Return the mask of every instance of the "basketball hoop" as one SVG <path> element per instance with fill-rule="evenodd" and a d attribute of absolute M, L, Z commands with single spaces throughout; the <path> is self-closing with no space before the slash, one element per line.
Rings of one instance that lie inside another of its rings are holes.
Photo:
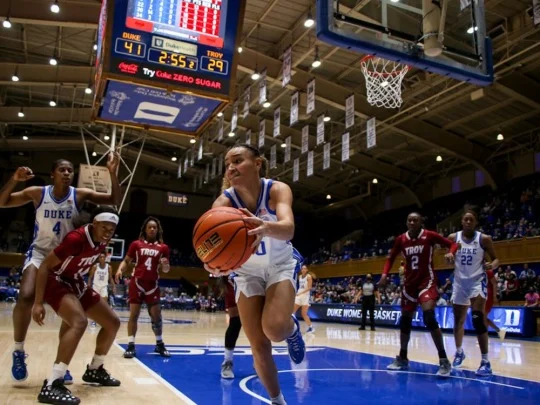
<path fill-rule="evenodd" d="M 361 60 L 360 65 L 366 81 L 366 87 L 368 103 L 373 106 L 389 108 L 397 108 L 402 105 L 401 88 L 402 81 L 409 69 L 409 66 L 396 62 L 368 55 Z"/>

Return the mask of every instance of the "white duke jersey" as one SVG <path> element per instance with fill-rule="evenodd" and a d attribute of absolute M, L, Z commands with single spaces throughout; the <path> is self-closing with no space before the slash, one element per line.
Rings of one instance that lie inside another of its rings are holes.
<path fill-rule="evenodd" d="M 481 244 L 481 232 L 475 232 L 474 238 L 468 242 L 463 239 L 462 230 L 456 233 L 456 242 L 462 247 L 457 251 L 455 260 L 454 283 L 459 284 L 474 284 L 479 282 L 483 279 L 485 272 L 483 265 L 484 255 L 484 250 Z"/>
<path fill-rule="evenodd" d="M 109 264 L 105 264 L 104 268 L 101 268 L 99 263 L 97 263 L 96 266 L 96 271 L 94 272 L 93 279 L 93 287 L 97 289 L 98 288 L 104 287 L 108 286 L 109 280 Z"/>
<path fill-rule="evenodd" d="M 293 256 L 293 247 L 290 241 L 280 240 L 264 236 L 257 250 L 240 268 L 247 270 L 261 268 L 282 264 L 292 260 Z M 254 215 L 265 221 L 274 222 L 278 221 L 277 216 L 275 211 L 271 210 L 269 206 L 270 192 L 273 182 L 271 179 L 261 178 L 261 190 Z M 233 186 L 223 192 L 231 202 L 234 208 L 247 208 L 235 190 Z"/>
<path fill-rule="evenodd" d="M 31 255 L 34 249 L 45 255 L 57 247 L 67 234 L 74 229 L 72 221 L 79 213 L 76 201 L 76 188 L 70 187 L 68 194 L 61 200 L 56 200 L 52 194 L 53 186 L 45 186 L 42 190 L 42 197 L 40 202 L 35 211 L 35 220 L 33 241 L 29 248 L 27 256 Z"/>
<path fill-rule="evenodd" d="M 309 274 L 305 274 L 307 275 L 304 277 L 300 275 L 298 278 L 299 282 L 298 292 L 299 291 L 306 289 L 308 286 L 308 280 Z M 308 292 L 309 294 L 309 291 Z"/>

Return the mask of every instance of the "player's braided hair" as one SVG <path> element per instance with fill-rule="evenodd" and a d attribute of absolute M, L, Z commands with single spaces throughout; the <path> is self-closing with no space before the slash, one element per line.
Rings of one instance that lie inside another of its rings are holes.
<path fill-rule="evenodd" d="M 255 158 L 260 158 L 262 162 L 259 174 L 260 177 L 268 177 L 269 174 L 268 163 L 267 159 L 260 153 L 259 149 L 251 145 L 247 144 L 238 144 L 231 147 L 227 152 L 235 148 L 244 148 L 250 151 Z M 222 192 L 230 187 L 230 183 L 224 174 L 221 191 Z M 225 170 L 226 172 L 226 167 Z"/>
<path fill-rule="evenodd" d="M 146 218 L 142 225 L 139 236 L 139 240 L 144 241 L 142 240 L 147 240 L 146 232 L 146 228 L 147 224 L 151 221 L 154 221 L 157 225 L 157 230 L 156 239 L 159 243 L 163 243 L 163 230 L 160 221 L 156 218 L 152 216 L 148 216 L 150 217 Z"/>

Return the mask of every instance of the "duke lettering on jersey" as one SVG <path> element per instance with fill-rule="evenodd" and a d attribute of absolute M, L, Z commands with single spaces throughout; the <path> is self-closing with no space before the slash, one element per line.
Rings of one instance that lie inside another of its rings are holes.
<path fill-rule="evenodd" d="M 72 219 L 72 210 L 67 211 L 65 210 L 51 210 L 45 209 L 44 212 L 44 218 L 59 219 Z"/>

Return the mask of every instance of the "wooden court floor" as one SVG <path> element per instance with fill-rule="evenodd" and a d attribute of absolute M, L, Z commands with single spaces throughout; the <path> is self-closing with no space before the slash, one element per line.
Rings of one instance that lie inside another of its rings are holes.
<path fill-rule="evenodd" d="M 113 346 L 104 365 L 114 377 L 122 381 L 121 387 L 115 388 L 94 387 L 82 384 L 81 378 L 87 364 L 92 357 L 97 330 L 89 326 L 69 367 L 76 382 L 71 387 L 73 393 L 81 398 L 83 404 L 91 405 L 140 404 L 182 404 L 186 403 L 156 375 L 151 373 L 138 362 L 123 358 L 119 346 Z M 25 346 L 29 375 L 28 380 L 22 383 L 14 383 L 11 378 L 11 355 L 13 348 L 11 318 L 13 304 L 0 303 L 0 404 L 21 405 L 37 403 L 37 396 L 43 381 L 49 374 L 55 357 L 60 321 L 49 307 L 45 326 L 41 327 L 32 322 Z M 358 330 L 356 326 L 323 323 L 315 324 L 316 334 L 306 336 L 307 346 L 324 346 L 374 354 L 392 358 L 399 352 L 399 330 L 379 328 L 375 332 Z M 191 311 L 164 311 L 164 341 L 170 345 L 200 345 L 210 347 L 218 347 L 223 345 L 227 319 L 224 313 L 210 314 Z M 540 382 L 538 367 L 540 363 L 540 342 L 508 339 L 501 341 L 493 337 L 490 341 L 490 358 L 494 372 L 499 375 Z M 409 350 L 410 360 L 432 363 L 436 363 L 436 352 L 429 334 L 416 330 L 412 335 Z M 474 370 L 479 366 L 479 355 L 475 336 L 465 336 L 464 349 L 469 356 L 464 365 L 465 369 Z M 142 321 L 139 325 L 137 343 L 153 344 L 154 339 L 150 323 Z M 118 311 L 123 321 L 117 339 L 117 343 L 127 343 L 127 311 Z M 452 336 L 446 333 L 445 342 L 449 357 L 453 357 L 454 345 Z M 242 331 L 238 342 L 238 346 L 249 345 Z M 219 368 L 207 372 L 219 375 Z M 183 373 L 189 378 L 189 370 L 178 370 Z M 188 320 L 193 323 L 174 323 Z"/>

